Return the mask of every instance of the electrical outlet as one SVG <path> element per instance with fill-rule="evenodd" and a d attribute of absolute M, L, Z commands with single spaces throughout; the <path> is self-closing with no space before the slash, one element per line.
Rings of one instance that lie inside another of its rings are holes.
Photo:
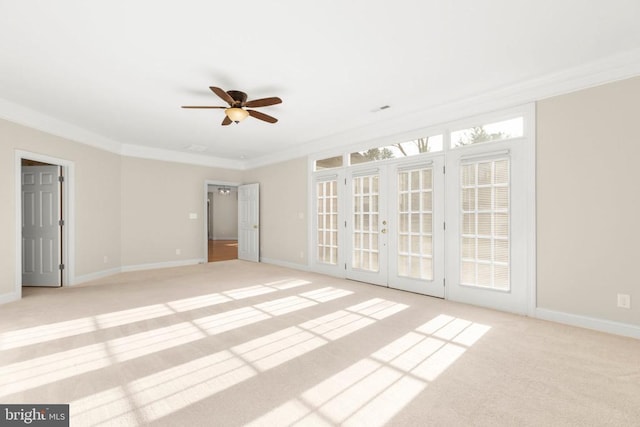
<path fill-rule="evenodd" d="M 630 309 L 631 307 L 631 299 L 629 294 L 617 294 L 617 307 L 621 308 Z"/>
<path fill-rule="evenodd" d="M 304 251 L 300 251 L 300 254 L 299 255 L 302 260 L 304 257 Z"/>
<path fill-rule="evenodd" d="M 181 249 L 176 249 L 176 255 L 181 255 Z"/>
<path fill-rule="evenodd" d="M 107 264 L 108 262 L 108 257 L 106 254 L 103 258 L 104 263 Z"/>

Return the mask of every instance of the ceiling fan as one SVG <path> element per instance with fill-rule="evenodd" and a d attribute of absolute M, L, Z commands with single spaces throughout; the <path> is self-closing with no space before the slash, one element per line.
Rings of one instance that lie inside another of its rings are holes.
<path fill-rule="evenodd" d="M 233 122 L 238 123 L 247 117 L 250 116 L 269 123 L 275 123 L 279 120 L 271 116 L 255 110 L 245 109 L 245 107 L 251 108 L 269 106 L 278 104 L 282 102 L 281 98 L 275 97 L 264 98 L 247 101 L 247 94 L 241 91 L 233 90 L 225 91 L 220 88 L 211 86 L 210 90 L 223 100 L 229 104 L 229 107 L 223 106 L 182 106 L 182 108 L 199 109 L 225 109 L 225 117 L 221 124 L 224 126 L 231 124 Z"/>

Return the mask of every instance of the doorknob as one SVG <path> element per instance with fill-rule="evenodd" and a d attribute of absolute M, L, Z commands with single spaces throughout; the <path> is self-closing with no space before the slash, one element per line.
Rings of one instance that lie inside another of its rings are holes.
<path fill-rule="evenodd" d="M 387 221 L 385 220 L 383 220 L 382 223 L 383 225 L 387 225 Z"/>
<path fill-rule="evenodd" d="M 386 234 L 387 230 L 386 229 L 382 229 L 381 232 L 381 233 Z"/>
<path fill-rule="evenodd" d="M 253 225 L 253 228 L 256 229 L 258 228 L 258 225 Z"/>

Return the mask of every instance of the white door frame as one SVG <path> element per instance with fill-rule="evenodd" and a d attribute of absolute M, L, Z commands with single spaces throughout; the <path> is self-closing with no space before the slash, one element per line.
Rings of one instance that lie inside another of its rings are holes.
<path fill-rule="evenodd" d="M 534 102 L 501 110 L 489 112 L 444 123 L 437 126 L 428 127 L 401 134 L 392 134 L 381 138 L 315 154 L 308 157 L 309 181 L 309 193 L 308 209 L 310 213 L 308 220 L 309 229 L 308 240 L 309 266 L 312 271 L 344 277 L 343 269 L 324 269 L 313 259 L 316 241 L 314 237 L 314 205 L 316 177 L 333 174 L 343 177 L 348 176 L 349 167 L 349 157 L 351 152 L 382 146 L 404 140 L 408 141 L 414 138 L 429 135 L 443 134 L 443 152 L 446 162 L 450 141 L 450 132 L 486 123 L 490 123 L 508 119 L 520 115 L 524 117 L 524 158 L 522 172 L 524 180 L 525 201 L 522 234 L 526 242 L 524 266 L 526 270 L 526 283 L 523 284 L 527 298 L 520 310 L 530 316 L 535 316 L 537 308 L 536 245 L 536 110 Z M 342 153 L 342 166 L 331 169 L 314 170 L 316 160 L 339 156 Z M 341 211 L 345 209 L 345 198 L 340 198 Z M 396 160 L 384 160 L 379 164 L 389 164 Z M 446 286 L 445 288 L 445 299 L 450 299 Z M 348 234 L 344 230 L 342 234 Z M 445 264 L 447 257 L 445 252 Z"/>
<path fill-rule="evenodd" d="M 62 204 L 63 217 L 65 222 L 62 232 L 63 248 L 61 255 L 62 262 L 65 266 L 62 273 L 63 286 L 72 286 L 75 282 L 75 165 L 72 161 L 42 154 L 19 150 L 15 150 L 14 190 L 15 198 L 15 266 L 14 299 L 22 299 L 22 192 L 21 179 L 22 159 L 26 159 L 61 166 L 64 179 L 62 186 L 63 197 Z"/>
<path fill-rule="evenodd" d="M 201 263 L 208 263 L 208 230 L 207 226 L 208 222 L 208 213 L 207 209 L 208 193 L 208 187 L 211 185 L 217 186 L 236 187 L 236 188 L 241 185 L 241 183 L 216 180 L 204 180 L 203 205 L 203 214 L 202 216 L 204 220 L 203 223 L 203 255 L 201 259 Z"/>

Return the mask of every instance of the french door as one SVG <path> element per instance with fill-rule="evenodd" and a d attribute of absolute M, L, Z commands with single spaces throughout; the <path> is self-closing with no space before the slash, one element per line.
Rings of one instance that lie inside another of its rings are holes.
<path fill-rule="evenodd" d="M 315 195 L 317 216 L 316 257 L 324 266 L 324 272 L 340 275 L 350 279 L 512 312 L 525 313 L 527 308 L 527 261 L 530 257 L 525 235 L 527 212 L 527 184 L 523 173 L 526 151 L 522 143 L 516 141 L 455 150 L 414 161 L 356 166 L 316 181 Z"/>
<path fill-rule="evenodd" d="M 312 268 L 317 271 L 351 279 L 525 315 L 534 307 L 535 295 L 535 125 L 533 105 L 474 119 L 471 127 L 465 127 L 460 123 L 449 124 L 443 134 L 317 160 L 313 174 L 313 209 L 317 213 L 310 244 L 314 250 Z"/>
<path fill-rule="evenodd" d="M 443 230 L 444 200 L 442 168 L 443 160 L 441 156 L 412 163 L 400 163 L 354 168 L 346 174 L 346 211 L 345 226 L 347 238 L 345 244 L 346 257 L 345 268 L 347 278 L 439 297 L 444 297 L 444 251 Z"/>

